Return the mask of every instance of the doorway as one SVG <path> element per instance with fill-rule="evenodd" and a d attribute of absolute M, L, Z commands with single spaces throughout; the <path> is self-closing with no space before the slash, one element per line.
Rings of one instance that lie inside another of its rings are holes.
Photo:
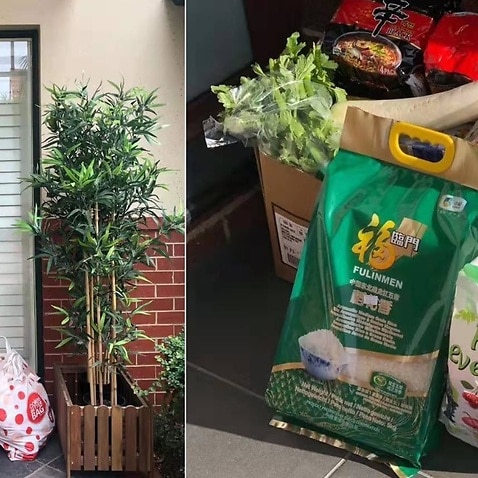
<path fill-rule="evenodd" d="M 31 189 L 26 189 L 20 179 L 30 176 L 38 163 L 38 75 L 36 51 L 38 47 L 37 32 L 20 32 L 6 31 L 0 33 L 0 336 L 5 336 L 9 342 L 28 362 L 35 371 L 38 367 L 37 352 L 37 304 L 35 262 L 28 259 L 34 256 L 34 239 L 26 234 L 21 234 L 15 227 L 15 222 L 19 219 L 27 219 L 37 199 Z M 3 349 L 4 344 L 2 339 L 0 345 Z"/>

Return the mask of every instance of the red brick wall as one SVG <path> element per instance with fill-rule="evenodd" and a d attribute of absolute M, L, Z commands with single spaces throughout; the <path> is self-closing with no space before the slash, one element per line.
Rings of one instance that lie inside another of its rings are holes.
<path fill-rule="evenodd" d="M 142 282 L 134 293 L 135 297 L 153 302 L 147 308 L 149 315 L 137 315 L 134 322 L 150 337 L 157 343 L 163 338 L 180 332 L 184 326 L 185 314 L 185 243 L 183 235 L 174 233 L 168 242 L 168 252 L 171 258 L 154 257 L 155 267 L 149 268 L 144 267 L 145 275 L 152 283 Z M 55 348 L 60 339 L 60 333 L 53 328 L 58 327 L 60 320 L 52 306 L 66 306 L 67 290 L 64 284 L 50 276 L 43 269 L 43 324 L 44 344 L 45 384 L 49 394 L 53 393 L 53 363 L 76 363 L 84 361 L 84 356 L 75 355 L 70 347 Z M 130 356 L 132 363 L 128 367 L 132 376 L 142 388 L 148 388 L 160 372 L 155 357 L 154 343 L 146 340 L 140 340 L 130 346 Z M 161 403 L 161 392 L 149 396 L 151 403 L 157 405 Z"/>

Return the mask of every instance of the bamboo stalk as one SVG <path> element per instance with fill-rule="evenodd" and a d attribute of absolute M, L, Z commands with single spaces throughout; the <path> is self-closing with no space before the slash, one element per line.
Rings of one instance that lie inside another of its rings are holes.
<path fill-rule="evenodd" d="M 94 306 L 95 301 L 94 280 L 89 276 L 89 283 L 90 307 L 89 311 L 90 325 L 90 333 L 91 333 L 89 341 L 90 341 L 89 360 L 89 370 L 91 371 L 90 394 L 90 400 L 92 405 L 95 406 L 96 404 L 96 386 L 97 384 L 95 367 L 96 355 L 94 337 L 94 331 L 91 325 L 92 315 L 92 310 Z"/>
<path fill-rule="evenodd" d="M 90 400 L 93 402 L 95 391 L 95 385 L 93 377 L 94 373 L 92 367 L 94 362 L 93 351 L 92 333 L 91 320 L 91 297 L 89 273 L 86 270 L 85 275 L 85 282 L 86 304 L 87 315 L 86 316 L 86 326 L 88 338 L 87 353 L 87 373 L 88 381 L 90 389 Z"/>
<path fill-rule="evenodd" d="M 103 352 L 102 341 L 101 324 L 100 326 L 101 318 L 101 307 L 100 303 L 99 292 L 101 288 L 101 279 L 97 276 L 97 287 L 98 293 L 96 299 L 96 321 L 98 333 L 97 336 L 97 360 L 99 364 L 97 368 L 97 377 L 99 388 L 99 395 L 100 405 L 103 405 L 103 388 L 104 384 L 103 377 Z M 95 228 L 96 238 L 98 242 L 99 236 L 99 207 L 97 202 L 95 205 Z"/>
<path fill-rule="evenodd" d="M 97 376 L 99 388 L 99 399 L 100 405 L 104 405 L 104 394 L 103 385 L 104 387 L 103 373 L 104 369 L 103 364 L 103 356 L 102 337 L 100 325 L 101 317 L 101 306 L 99 300 L 97 296 L 96 311 L 96 320 L 99 333 L 98 334 L 98 339 L 97 343 L 98 351 L 98 360 L 100 364 L 97 368 L 98 376 Z M 97 278 L 97 285 L 99 291 L 100 289 L 100 278 Z"/>
<path fill-rule="evenodd" d="M 112 405 L 117 405 L 117 380 L 116 369 L 112 369 L 111 384 Z M 117 311 L 116 293 L 116 275 L 114 270 L 111 275 L 112 300 L 112 309 L 113 315 Z M 116 337 L 116 328 L 115 330 L 116 321 L 117 320 L 113 319 L 112 324 L 112 335 L 113 341 Z"/>

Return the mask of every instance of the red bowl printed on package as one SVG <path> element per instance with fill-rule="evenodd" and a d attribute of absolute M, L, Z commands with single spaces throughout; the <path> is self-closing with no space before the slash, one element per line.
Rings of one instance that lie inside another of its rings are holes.
<path fill-rule="evenodd" d="M 424 56 L 426 71 L 426 76 L 432 92 L 438 92 L 448 90 L 472 81 L 478 81 L 478 14 L 465 12 L 447 14 L 439 21 L 436 28 L 430 37 Z"/>
<path fill-rule="evenodd" d="M 423 9 L 423 2 L 416 2 L 401 0 L 385 0 L 381 1 L 363 0 L 343 0 L 331 21 L 325 33 L 323 45 L 324 51 L 339 64 L 335 81 L 351 95 L 380 98 L 395 98 L 426 95 L 428 91 L 426 83 L 423 59 L 423 51 L 434 26 L 437 13 L 436 8 Z"/>

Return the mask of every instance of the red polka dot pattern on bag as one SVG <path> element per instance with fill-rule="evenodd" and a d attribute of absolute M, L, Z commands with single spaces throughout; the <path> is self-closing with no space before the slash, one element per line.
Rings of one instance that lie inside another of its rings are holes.
<path fill-rule="evenodd" d="M 45 388 L 40 382 L 40 378 L 35 375 L 23 360 L 23 369 L 17 366 L 22 359 L 16 351 L 11 352 L 18 355 L 18 361 L 12 361 L 13 366 L 5 362 L 1 363 L 0 378 L 2 384 L 0 396 L 0 450 L 4 449 L 10 460 L 32 461 L 37 457 L 39 449 L 43 447 L 54 426 L 54 417 Z"/>

